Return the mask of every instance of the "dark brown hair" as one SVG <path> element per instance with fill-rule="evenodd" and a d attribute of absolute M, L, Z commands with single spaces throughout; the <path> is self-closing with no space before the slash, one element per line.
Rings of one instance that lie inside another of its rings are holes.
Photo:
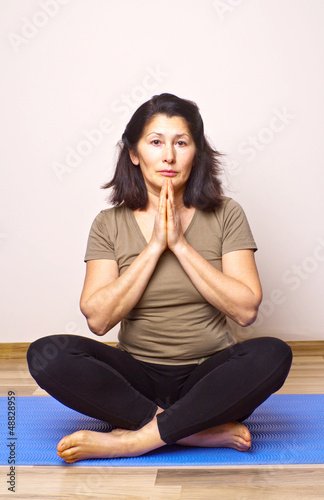
<path fill-rule="evenodd" d="M 204 134 L 204 126 L 198 107 L 194 102 L 180 98 L 172 94 L 165 93 L 154 96 L 138 108 L 127 125 L 119 145 L 119 154 L 113 179 L 101 187 L 104 189 L 113 188 L 109 200 L 115 207 L 124 204 L 131 209 L 145 209 L 148 200 L 146 187 L 141 169 L 133 164 L 130 158 L 129 150 L 135 150 L 143 132 L 144 128 L 155 115 L 162 114 L 169 117 L 178 116 L 186 120 L 196 147 L 196 152 L 191 172 L 186 184 L 183 197 L 185 207 L 193 206 L 207 211 L 211 211 L 221 204 L 223 192 L 219 177 L 220 171 L 220 153 L 211 147 Z"/>

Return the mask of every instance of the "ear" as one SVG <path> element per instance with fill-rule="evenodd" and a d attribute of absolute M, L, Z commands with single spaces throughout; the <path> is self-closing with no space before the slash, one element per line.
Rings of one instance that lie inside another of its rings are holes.
<path fill-rule="evenodd" d="M 131 149 L 133 150 L 129 150 L 129 155 L 131 160 L 134 165 L 138 166 L 139 164 L 139 158 L 135 149 Z"/>

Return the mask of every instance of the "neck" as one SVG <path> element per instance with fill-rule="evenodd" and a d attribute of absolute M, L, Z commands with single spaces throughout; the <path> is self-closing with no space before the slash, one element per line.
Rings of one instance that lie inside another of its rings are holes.
<path fill-rule="evenodd" d="M 157 211 L 159 204 L 159 194 L 155 193 L 153 193 L 148 190 L 148 202 L 147 206 L 146 211 L 151 211 L 155 213 Z M 186 208 L 183 201 L 183 191 L 177 193 L 176 192 L 174 196 L 176 208 L 180 213 L 184 209 Z"/>

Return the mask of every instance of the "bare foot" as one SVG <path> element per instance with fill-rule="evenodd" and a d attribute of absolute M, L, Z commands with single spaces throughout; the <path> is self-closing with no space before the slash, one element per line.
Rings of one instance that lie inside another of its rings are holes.
<path fill-rule="evenodd" d="M 166 444 L 160 437 L 155 416 L 152 421 L 140 429 L 135 431 L 116 429 L 108 433 L 97 432 L 84 430 L 78 431 L 70 435 L 66 436 L 58 443 L 57 450 L 58 456 L 66 461 L 66 463 L 73 463 L 80 460 L 94 458 L 109 458 L 138 456 L 165 445 Z"/>
<path fill-rule="evenodd" d="M 187 437 L 178 441 L 176 443 L 185 446 L 212 447 L 222 447 L 233 448 L 239 451 L 247 451 L 251 446 L 251 436 L 249 431 L 245 425 L 237 422 L 233 422 L 214 427 Z"/>

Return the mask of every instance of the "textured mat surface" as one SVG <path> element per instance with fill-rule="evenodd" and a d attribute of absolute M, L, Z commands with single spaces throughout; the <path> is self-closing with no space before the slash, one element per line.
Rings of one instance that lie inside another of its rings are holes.
<path fill-rule="evenodd" d="M 247 452 L 240 452 L 232 449 L 188 448 L 176 445 L 164 447 L 140 457 L 129 458 L 84 460 L 68 466 L 86 465 L 91 466 L 180 466 L 285 464 L 313 464 L 324 463 L 324 395 L 273 395 L 255 411 L 245 423 L 252 435 L 252 448 Z M 66 463 L 56 455 L 56 445 L 63 436 L 81 429 L 106 431 L 110 429 L 108 425 L 100 421 L 86 417 L 64 406 L 50 397 L 16 397 L 16 408 L 14 433 L 10 435 L 13 430 L 8 428 L 8 400 L 3 396 L 0 400 L 0 465 L 7 465 L 10 458 L 15 458 L 15 465 L 62 465 Z"/>

